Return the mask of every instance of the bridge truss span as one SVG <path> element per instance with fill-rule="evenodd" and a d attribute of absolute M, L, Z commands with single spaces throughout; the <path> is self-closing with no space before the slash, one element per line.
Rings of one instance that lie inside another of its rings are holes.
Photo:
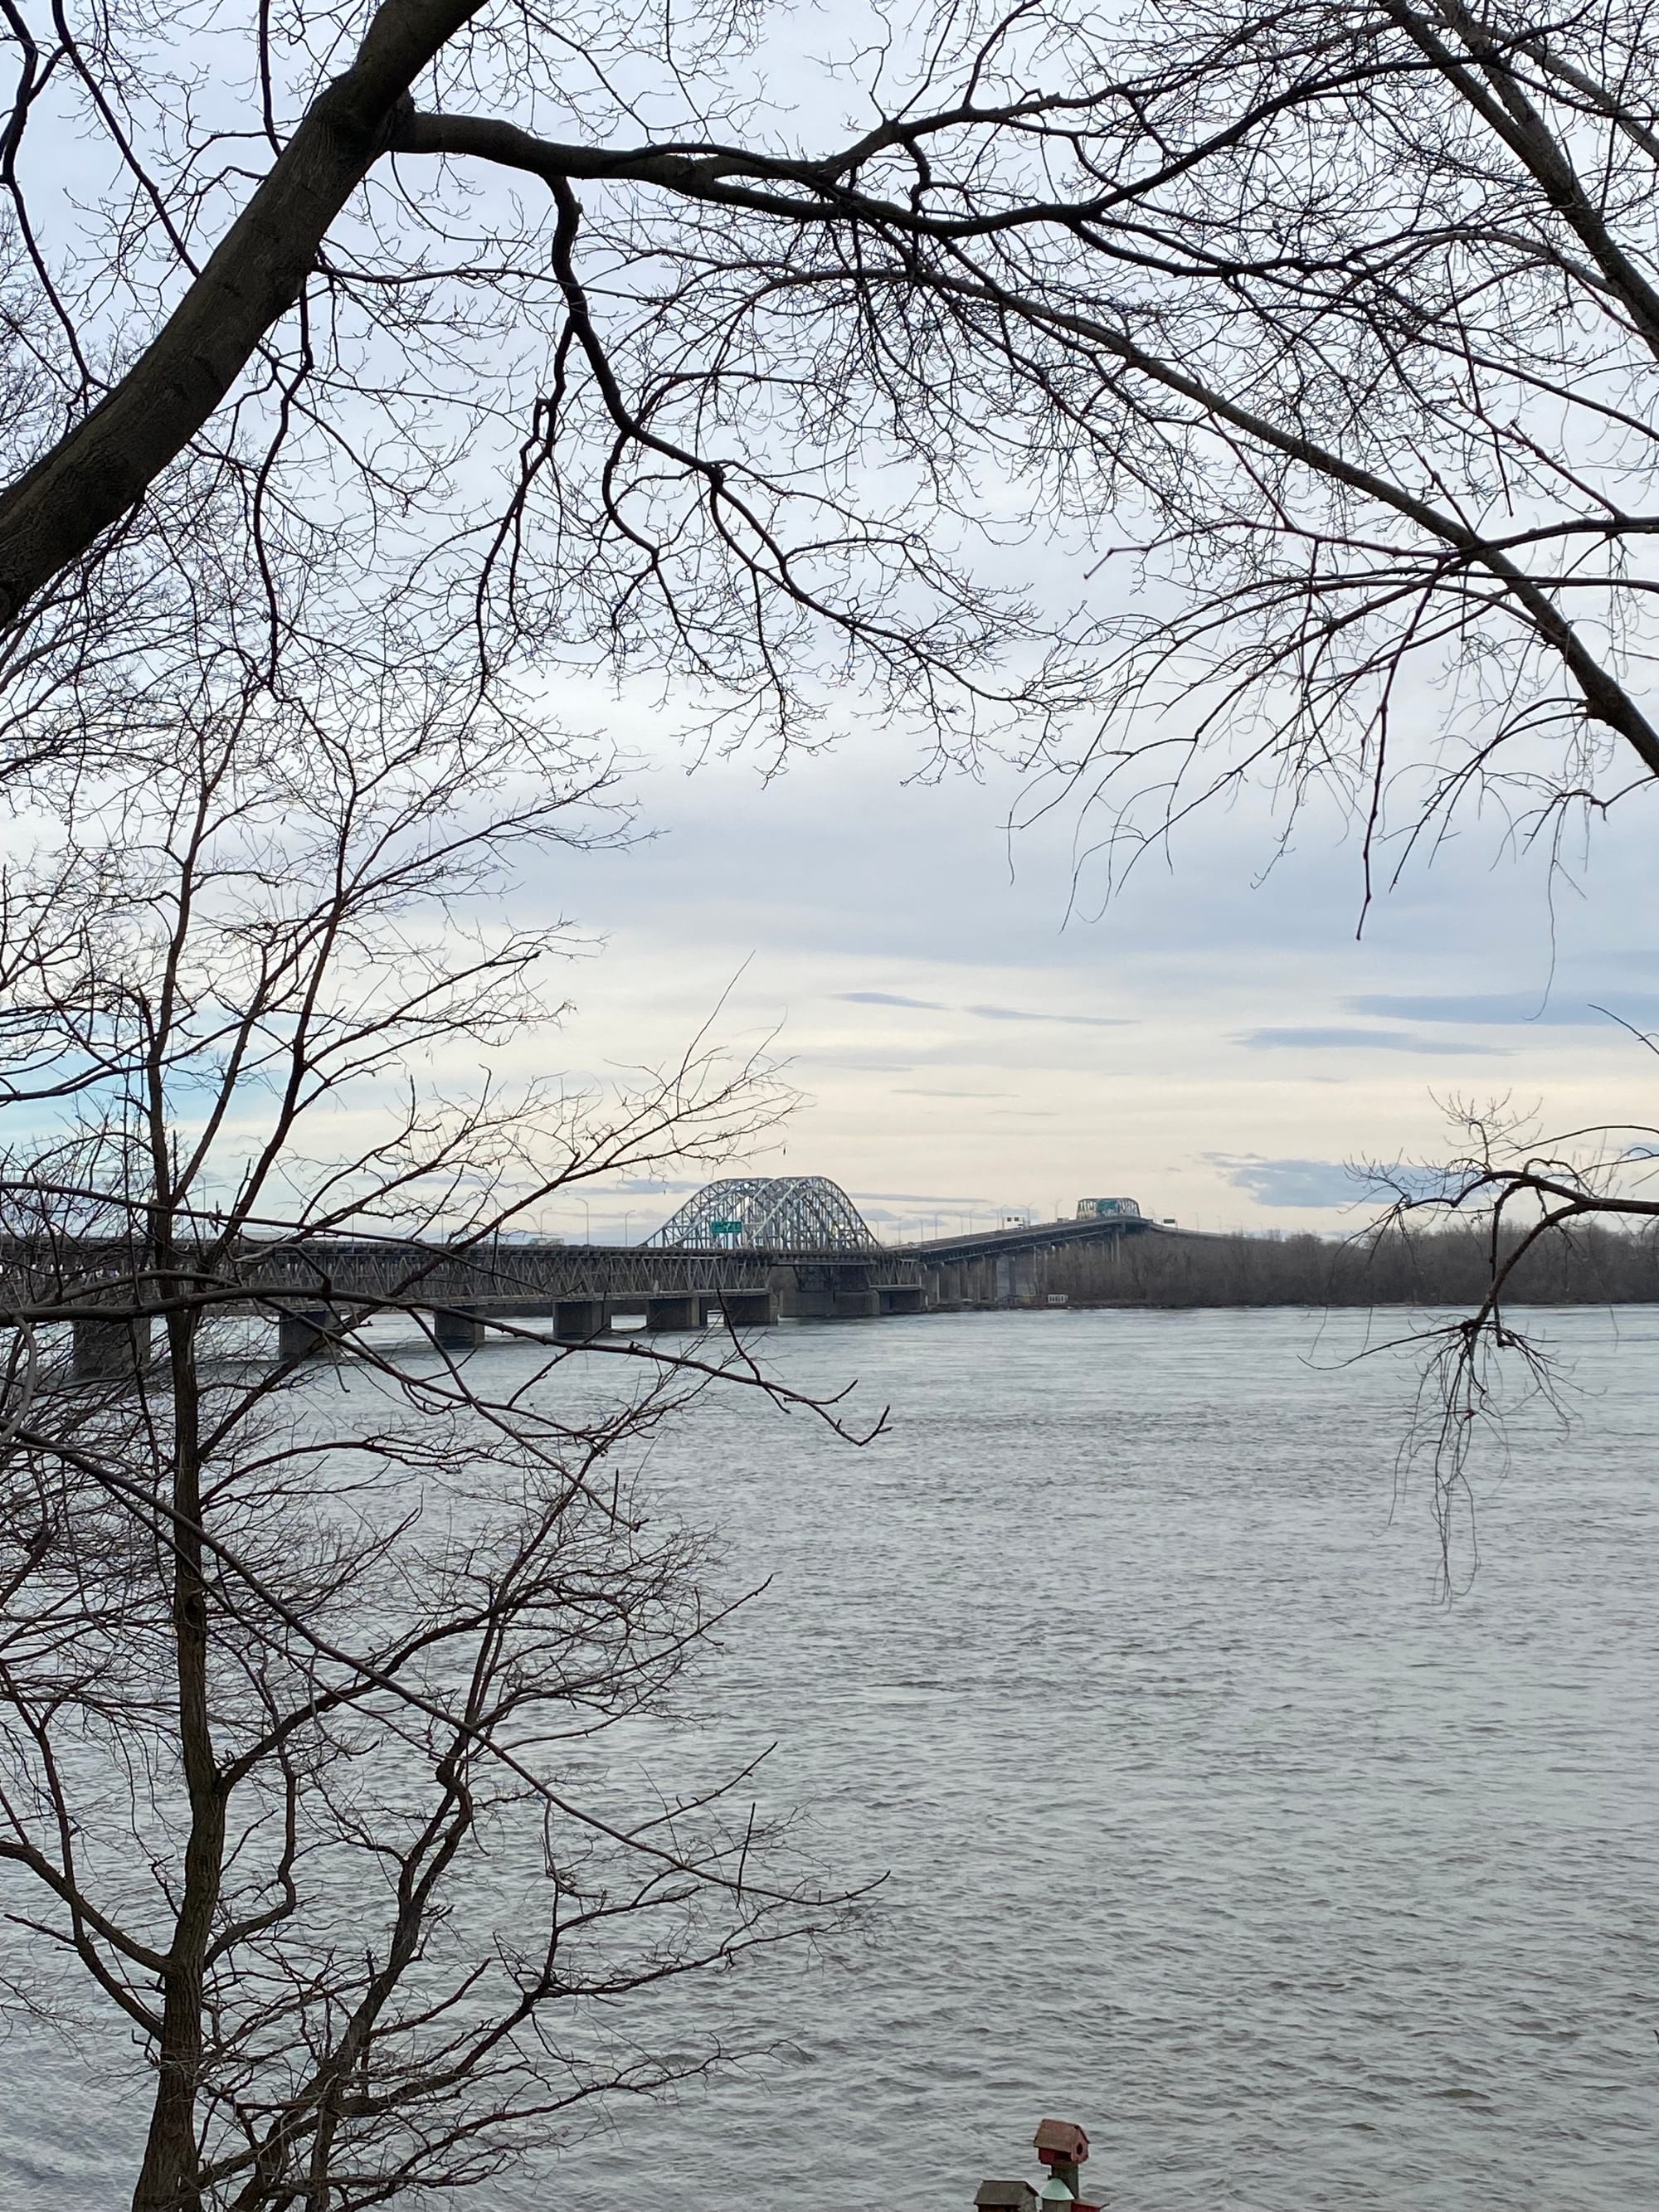
<path fill-rule="evenodd" d="M 263 1237 L 210 1238 L 171 1249 L 164 1267 L 143 1238 L 0 1235 L 0 1328 L 67 1331 L 73 1377 L 125 1388 L 147 1370 L 154 1324 L 172 1311 L 275 1321 L 280 1361 L 337 1356 L 365 1325 L 400 1315 L 426 1315 L 422 1334 L 446 1353 L 481 1345 L 488 1330 L 547 1319 L 537 1340 L 580 1345 L 617 1328 L 665 1331 L 764 1327 L 779 1319 L 847 1319 L 1065 1302 L 1046 1292 L 1047 1256 L 1069 1245 L 1183 1233 L 1124 1212 L 1021 1224 L 891 1248 L 880 1245 L 843 1190 L 823 1176 L 727 1178 L 707 1186 L 642 1245 L 610 1246 L 483 1237 L 458 1241 L 313 1232 L 303 1223 Z"/>
<path fill-rule="evenodd" d="M 705 1187 L 647 1241 L 647 1247 L 683 1250 L 739 1251 L 746 1250 L 866 1253 L 877 1249 L 877 1240 L 846 1194 L 834 1182 L 821 1176 L 727 1178 Z"/>

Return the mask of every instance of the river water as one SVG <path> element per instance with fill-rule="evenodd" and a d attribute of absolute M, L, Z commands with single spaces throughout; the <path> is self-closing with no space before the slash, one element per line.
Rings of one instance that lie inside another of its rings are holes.
<path fill-rule="evenodd" d="M 893 1406 L 890 1432 L 860 1452 L 753 1401 L 711 1405 L 653 1461 L 654 1484 L 687 1517 L 722 1532 L 731 1581 L 769 1577 L 704 1686 L 711 1733 L 737 1748 L 775 1741 L 769 1790 L 810 1814 L 817 1849 L 849 1876 L 888 1869 L 881 1917 L 867 1942 L 813 1965 L 772 1963 L 708 1987 L 699 2020 L 779 2053 L 665 2109 L 630 2107 L 550 2172 L 484 2191 L 480 2212 L 648 2203 L 672 2212 L 966 2210 L 982 2175 L 1031 2172 L 1030 2130 L 1044 2113 L 1082 2121 L 1094 2142 L 1085 2191 L 1120 2211 L 1628 2212 L 1655 2201 L 1659 2132 L 1659 1310 L 1534 1315 L 1577 1384 L 1571 1428 L 1523 1413 L 1506 1476 L 1493 1462 L 1477 1475 L 1480 1570 L 1468 1593 L 1443 1605 L 1425 1491 L 1394 1492 L 1416 1370 L 1406 1355 L 1352 1362 L 1366 1323 L 1279 1311 L 969 1315 L 775 1331 L 765 1347 L 787 1380 L 812 1389 L 859 1377 L 860 1401 Z M 10 2045 L 0 2188 L 53 2212 L 118 2201 L 105 2123 L 41 2120 L 17 2069 L 54 2063 Z"/>

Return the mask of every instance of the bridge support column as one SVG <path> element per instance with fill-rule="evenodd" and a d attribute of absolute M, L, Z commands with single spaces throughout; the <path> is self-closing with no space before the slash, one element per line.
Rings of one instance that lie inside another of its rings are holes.
<path fill-rule="evenodd" d="M 149 1362 L 151 1352 L 151 1322 L 147 1316 L 107 1321 L 77 1320 L 72 1325 L 71 1371 L 76 1381 L 88 1382 L 134 1382 Z"/>
<path fill-rule="evenodd" d="M 837 1317 L 857 1318 L 877 1317 L 882 1310 L 881 1292 L 875 1288 L 838 1290 L 835 1295 L 835 1311 Z"/>
<path fill-rule="evenodd" d="M 777 1303 L 775 1295 L 770 1289 L 760 1290 L 726 1290 L 718 1294 L 722 1317 L 733 1328 L 770 1327 L 777 1320 Z"/>
<path fill-rule="evenodd" d="M 653 1296 L 646 1302 L 647 1328 L 655 1331 L 696 1331 L 702 1325 L 702 1297 L 696 1294 Z"/>
<path fill-rule="evenodd" d="M 438 1347 L 445 1351 L 467 1351 L 483 1345 L 485 1334 L 484 1320 L 476 1310 L 469 1309 L 435 1309 L 432 1316 L 434 1340 Z"/>
<path fill-rule="evenodd" d="M 555 1306 L 555 1335 L 561 1342 L 585 1342 L 601 1334 L 606 1325 L 605 1302 L 601 1298 L 579 1297 L 557 1300 Z"/>
<path fill-rule="evenodd" d="M 278 1315 L 277 1359 L 284 1364 L 313 1358 L 335 1358 L 341 1356 L 341 1325 L 337 1314 L 330 1306 L 283 1310 Z"/>
<path fill-rule="evenodd" d="M 887 1316 L 918 1313 L 924 1310 L 923 1285 L 918 1283 L 914 1285 L 895 1285 L 878 1286 L 879 1312 Z"/>

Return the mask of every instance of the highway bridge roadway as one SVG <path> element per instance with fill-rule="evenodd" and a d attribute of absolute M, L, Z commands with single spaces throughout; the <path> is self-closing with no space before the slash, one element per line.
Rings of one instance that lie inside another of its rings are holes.
<path fill-rule="evenodd" d="M 290 1360 L 336 1351 L 341 1335 L 380 1314 L 421 1314 L 442 1346 L 459 1351 L 482 1341 L 491 1322 L 549 1321 L 558 1340 L 584 1342 L 618 1327 L 693 1331 L 715 1322 L 745 1329 L 793 1317 L 872 1317 L 1042 1303 L 1042 1256 L 1074 1243 L 1102 1245 L 1129 1234 L 1158 1233 L 1157 1224 L 1139 1217 L 1050 1221 L 892 1246 L 880 1244 L 854 1213 L 855 1229 L 813 1244 L 749 1243 L 741 1233 L 624 1246 L 513 1239 L 453 1242 L 294 1235 L 199 1243 L 160 1271 L 137 1246 L 106 1240 L 9 1238 L 0 1242 L 0 1323 L 70 1324 L 76 1370 L 87 1377 L 124 1370 L 149 1355 L 152 1323 L 177 1304 L 226 1314 L 265 1313 L 276 1322 L 278 1358 Z"/>

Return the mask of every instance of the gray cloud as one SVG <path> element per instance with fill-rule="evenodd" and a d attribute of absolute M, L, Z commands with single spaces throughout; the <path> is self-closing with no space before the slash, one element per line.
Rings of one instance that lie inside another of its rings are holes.
<path fill-rule="evenodd" d="M 1610 1015 L 1642 1028 L 1659 1026 L 1659 993 L 1608 990 L 1598 993 L 1599 1006 L 1575 995 L 1545 1001 L 1541 994 L 1495 993 L 1446 995 L 1375 994 L 1350 998 L 1346 1003 L 1352 1012 L 1407 1020 L 1475 1025 L 1608 1026 Z"/>
<path fill-rule="evenodd" d="M 1320 817 L 1303 823 L 1296 851 L 1262 879 L 1256 862 L 1273 842 L 1262 802 L 1197 820 L 1180 842 L 1174 870 L 1138 870 L 1097 925 L 1065 918 L 1074 823 L 1058 811 L 1016 843 L 1012 881 L 999 825 L 1012 793 L 955 778 L 936 787 L 899 784 L 891 732 L 872 721 L 866 734 L 762 787 L 744 764 L 716 763 L 689 780 L 667 765 L 644 796 L 657 841 L 582 857 L 536 878 L 536 896 L 613 935 L 613 951 L 572 1034 L 580 1066 L 606 1071 L 678 1050 L 688 1017 L 712 1007 L 744 955 L 757 954 L 723 1021 L 768 1025 L 790 1008 L 782 1042 L 815 1106 L 790 1152 L 882 1187 L 915 1172 L 1085 1190 L 1105 1114 L 1126 1189 L 1156 1192 L 1155 1160 L 1172 1160 L 1162 1212 L 1189 1216 L 1206 1201 L 1247 1219 L 1276 1218 L 1197 1163 L 1202 1148 L 1291 1141 L 1326 1164 L 1371 1151 L 1431 1152 L 1442 1138 L 1429 1088 L 1571 1085 L 1579 1054 L 1629 1050 L 1618 1030 L 1585 1025 L 1577 1010 L 1590 999 L 1645 1020 L 1642 995 L 1659 992 L 1651 884 L 1651 817 L 1640 807 L 1597 827 L 1593 899 L 1550 901 L 1547 866 L 1498 860 L 1483 823 L 1461 854 L 1372 910 L 1363 944 L 1352 944 L 1360 880 L 1352 849 L 1327 842 Z M 1140 1039 L 1079 1039 L 1018 1014 L 1048 1009 L 1084 1019 L 1110 999 L 1143 1012 Z M 907 1086 L 1006 1095 L 961 1099 L 975 1110 L 913 1115 L 895 1080 L 905 1070 Z M 1234 1044 L 1241 1027 L 1328 1024 L 1352 1036 Z M 1066 1108 L 1049 1130 L 1017 1129 L 989 1109 L 1030 1102 Z M 1291 1131 L 1262 1079 L 1295 1078 L 1302 1106 Z M 1473 1048 L 1515 1048 L 1517 1070 L 1476 1069 Z M 886 1024 L 883 1009 L 941 1012 L 938 1024 Z M 1552 976 L 1561 1012 L 1531 1028 Z M 836 982 L 862 968 L 890 981 L 867 988 Z M 711 866 L 709 855 L 741 849 L 742 868 Z M 1373 1092 L 1391 1070 L 1400 1097 L 1378 1103 Z M 1316 1215 L 1286 1206 L 1277 1218 L 1307 1224 Z M 844 987 L 858 1020 L 834 1011 Z"/>
<path fill-rule="evenodd" d="M 1090 1026 L 1114 1027 L 1136 1025 L 1129 1018 L 1054 1013 L 976 1003 L 960 1009 L 981 1018 L 997 1021 L 1032 1022 Z"/>
<path fill-rule="evenodd" d="M 887 1203 L 941 1207 L 987 1208 L 990 1202 L 982 1199 L 957 1195 L 942 1196 L 936 1194 L 851 1191 L 848 1194 L 860 1206 L 866 1203 Z"/>
<path fill-rule="evenodd" d="M 1266 1027 L 1243 1034 L 1236 1041 L 1252 1049 L 1376 1049 L 1433 1056 L 1506 1056 L 1506 1048 L 1423 1039 L 1407 1032 L 1365 1028 L 1333 1026 L 1329 1027 Z"/>
<path fill-rule="evenodd" d="M 939 1057 L 942 1055 L 893 1054 L 868 1057 L 848 1058 L 836 1052 L 803 1051 L 793 1056 L 790 1065 L 818 1068 L 838 1073 L 865 1073 L 884 1075 L 916 1072 L 919 1058 Z M 955 1054 L 942 1056 L 954 1060 Z"/>
<path fill-rule="evenodd" d="M 690 1194 L 702 1189 L 714 1176 L 709 1175 L 699 1179 L 677 1179 L 641 1177 L 601 1182 L 586 1182 L 573 1186 L 571 1189 L 589 1199 L 637 1195 Z"/>
<path fill-rule="evenodd" d="M 1206 1159 L 1221 1170 L 1230 1185 L 1247 1192 L 1259 1204 L 1285 1207 L 1328 1208 L 1351 1205 L 1376 1190 L 1366 1175 L 1341 1163 L 1291 1158 L 1273 1160 L 1208 1153 Z"/>
<path fill-rule="evenodd" d="M 1444 1171 L 1425 1164 L 1360 1165 L 1357 1164 L 1297 1158 L 1275 1159 L 1211 1152 L 1203 1156 L 1233 1187 L 1247 1191 L 1256 1202 L 1269 1206 L 1325 1209 L 1395 1200 L 1404 1194 L 1420 1201 L 1448 1194 L 1449 1184 Z"/>
<path fill-rule="evenodd" d="M 959 1006 L 875 989 L 838 992 L 835 998 L 842 1002 L 920 1011 L 964 1012 L 986 1020 L 999 1022 L 1028 1022 L 1087 1026 L 1112 1027 L 1134 1025 L 1128 1018 L 1054 1012 L 981 1003 Z"/>

